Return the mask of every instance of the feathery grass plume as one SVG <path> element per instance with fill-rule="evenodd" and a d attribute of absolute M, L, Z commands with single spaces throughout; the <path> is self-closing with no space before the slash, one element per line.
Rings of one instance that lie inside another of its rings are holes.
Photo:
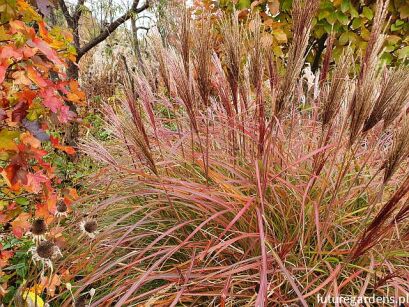
<path fill-rule="evenodd" d="M 214 85 L 217 92 L 217 96 L 225 111 L 227 115 L 230 119 L 233 119 L 235 115 L 234 110 L 234 106 L 230 98 L 230 96 L 227 78 L 225 73 L 220 59 L 217 54 L 213 53 L 212 58 L 212 62 L 215 72 L 212 79 Z"/>
<path fill-rule="evenodd" d="M 392 219 L 391 224 L 392 228 L 394 223 L 399 224 L 403 222 L 407 219 L 409 218 L 409 200 L 408 198 L 405 202 L 405 203 L 393 219 Z"/>
<path fill-rule="evenodd" d="M 350 125 L 350 134 L 349 141 L 350 145 L 354 144 L 364 130 L 364 126 L 371 114 L 375 105 L 378 93 L 377 93 L 383 68 L 380 68 L 378 64 L 378 57 L 381 51 L 386 36 L 381 33 L 384 26 L 387 13 L 387 8 L 389 1 L 377 0 L 375 17 L 374 18 L 373 25 L 370 37 L 362 62 L 353 99 L 350 105 L 350 114 L 351 118 Z"/>
<path fill-rule="evenodd" d="M 163 83 L 166 89 L 167 96 L 168 95 L 170 95 L 171 91 L 171 85 L 170 81 L 171 79 L 169 73 L 169 68 L 167 63 L 166 54 L 163 44 L 159 37 L 153 37 L 151 41 L 150 48 L 150 52 L 154 55 L 156 60 L 158 64 L 158 70 Z"/>
<path fill-rule="evenodd" d="M 123 140 L 127 144 L 126 149 L 129 155 L 130 161 L 127 161 L 135 167 L 136 159 L 142 159 L 148 162 L 148 166 L 155 175 L 157 171 L 154 160 L 151 154 L 150 142 L 149 141 L 143 120 L 143 114 L 141 114 L 141 108 L 138 104 L 129 88 L 126 91 L 126 97 L 121 98 L 121 103 L 122 109 L 117 112 L 108 104 L 104 104 L 103 112 L 106 117 L 106 125 L 108 130 L 115 136 Z M 89 151 L 91 151 L 101 147 L 95 141 L 87 142 L 83 148 L 88 154 L 95 156 Z M 104 162 L 112 163 L 113 157 L 103 149 L 101 157 L 105 157 Z"/>
<path fill-rule="evenodd" d="M 180 56 L 173 49 L 173 52 L 169 54 L 168 59 L 170 72 L 171 72 L 178 95 L 178 99 L 183 103 L 187 111 L 190 121 L 195 133 L 198 134 L 198 127 L 196 113 L 196 107 L 193 90 L 192 81 L 189 74 L 186 70 L 185 64 L 186 64 L 184 59 L 182 63 L 180 60 Z"/>
<path fill-rule="evenodd" d="M 323 127 L 327 127 L 328 125 L 333 123 L 335 117 L 338 113 L 343 102 L 345 103 L 346 98 L 347 98 L 349 82 L 349 73 L 352 67 L 352 54 L 347 51 L 342 55 L 339 65 L 332 75 L 330 83 L 322 84 L 321 95 L 320 99 L 321 103 L 322 113 L 322 121 Z"/>
<path fill-rule="evenodd" d="M 243 35 L 244 31 L 241 25 L 239 25 L 237 12 L 235 13 L 229 18 L 224 19 L 221 23 L 221 30 L 223 42 L 223 50 L 225 58 L 226 63 L 227 79 L 230 86 L 231 91 L 233 99 L 233 104 L 235 112 L 238 113 L 239 86 L 241 70 L 241 62 L 243 41 Z"/>
<path fill-rule="evenodd" d="M 375 46 L 375 50 L 372 56 L 362 64 L 361 74 L 357 81 L 353 98 L 349 106 L 350 122 L 350 134 L 349 141 L 350 145 L 354 144 L 357 139 L 361 136 L 364 126 L 372 111 L 377 98 L 377 90 L 379 86 L 381 76 L 381 72 L 377 65 L 376 60 L 382 46 L 383 40 L 378 40 Z"/>
<path fill-rule="evenodd" d="M 258 119 L 258 136 L 259 140 L 258 145 L 258 150 L 260 157 L 263 152 L 265 132 L 266 129 L 265 124 L 265 102 L 263 98 L 262 88 L 262 84 L 264 75 L 264 66 L 265 52 L 261 43 L 261 35 L 263 30 L 261 21 L 260 16 L 257 15 L 252 21 L 253 25 L 250 35 L 252 36 L 251 52 L 250 53 L 250 81 L 255 93 L 256 97 L 255 99 L 256 103 L 256 115 Z"/>
<path fill-rule="evenodd" d="M 372 128 L 383 119 L 384 121 L 383 129 L 387 129 L 398 116 L 401 111 L 403 106 L 409 101 L 409 97 L 406 89 L 409 87 L 409 80 L 407 77 L 409 70 L 409 68 L 392 68 L 385 71 L 382 77 L 381 84 L 379 87 L 379 95 L 375 103 L 371 114 L 366 121 L 363 130 L 365 132 Z"/>
<path fill-rule="evenodd" d="M 107 305 L 210 306 L 238 306 L 300 304 L 316 305 L 318 292 L 323 296 L 338 294 L 384 295 L 385 287 L 393 292 L 409 286 L 409 280 L 389 278 L 409 271 L 406 257 L 409 241 L 403 240 L 409 226 L 404 202 L 409 188 L 409 180 L 403 167 L 397 167 L 392 178 L 385 183 L 379 167 L 384 161 L 384 153 L 378 150 L 381 136 L 375 128 L 366 131 L 367 146 L 357 146 L 352 155 L 347 127 L 349 102 L 354 93 L 358 76 L 348 75 L 350 65 L 347 60 L 333 65 L 324 81 L 316 83 L 314 93 L 303 86 L 301 73 L 293 75 L 286 101 L 295 108 L 283 107 L 273 127 L 260 139 L 260 121 L 270 120 L 275 115 L 266 108 L 264 115 L 258 108 L 261 102 L 273 103 L 278 76 L 273 66 L 286 65 L 278 58 L 266 63 L 266 58 L 257 59 L 257 37 L 250 35 L 240 40 L 240 51 L 239 95 L 245 107 L 236 115 L 224 54 L 226 42 L 215 35 L 210 37 L 210 51 L 211 90 L 207 112 L 203 112 L 203 105 L 199 87 L 203 74 L 186 73 L 181 49 L 163 46 L 164 62 L 169 67 L 168 82 L 171 88 L 164 96 L 160 89 L 166 88 L 165 80 L 159 80 L 158 90 L 148 89 L 142 76 L 135 74 L 132 79 L 142 78 L 137 99 L 124 97 L 121 103 L 104 110 L 111 136 L 108 141 L 86 140 L 83 148 L 95 159 L 105 163 L 103 171 L 86 182 L 94 192 L 87 201 L 99 201 L 92 214 L 98 214 L 98 240 L 91 246 L 75 246 L 74 252 L 66 254 L 64 262 L 71 264 L 70 273 L 85 276 L 74 284 L 76 297 L 91 287 L 98 289 L 93 300 L 93 306 Z M 299 96 L 311 102 L 319 89 L 325 127 L 330 131 L 324 143 L 321 122 L 314 110 L 299 105 Z M 209 140 L 206 144 L 206 159 L 196 159 L 205 138 Z M 376 69 L 365 71 L 364 90 L 370 88 L 368 75 L 377 74 Z M 196 67 L 197 48 L 192 48 L 190 70 Z M 379 52 L 370 57 L 374 68 L 380 64 Z M 201 37 L 191 36 L 191 47 L 199 46 Z M 381 199 L 376 197 L 382 184 L 386 190 Z M 397 129 L 401 124 L 394 120 L 388 129 Z M 145 128 L 149 149 L 140 128 L 141 123 Z M 381 92 L 378 82 L 374 87 L 374 92 Z M 152 170 L 152 163 L 157 168 L 156 176 Z M 66 232 L 79 232 L 77 227 Z M 130 108 L 136 111 L 135 120 Z M 192 28 L 201 26 L 192 22 Z"/>
<path fill-rule="evenodd" d="M 319 81 L 322 82 L 325 80 L 328 74 L 330 67 L 330 63 L 332 58 L 333 48 L 336 36 L 334 32 L 332 32 L 330 36 L 327 38 L 326 45 L 326 52 L 323 60 L 322 69 L 321 69 Z"/>
<path fill-rule="evenodd" d="M 211 83 L 211 59 L 212 55 L 209 51 L 213 49 L 211 45 L 213 41 L 211 35 L 212 27 L 209 19 L 202 19 L 194 34 L 197 38 L 193 43 L 195 44 L 194 49 L 194 63 L 195 71 L 197 75 L 197 81 L 199 92 L 205 107 L 208 107 L 210 103 L 210 94 L 212 86 Z"/>
<path fill-rule="evenodd" d="M 405 180 L 401 184 L 398 189 L 383 207 L 365 230 L 362 236 L 355 247 L 354 251 L 351 255 L 352 259 L 355 259 L 364 254 L 370 249 L 380 242 L 382 238 L 389 233 L 391 229 L 389 222 L 391 217 L 393 213 L 397 208 L 402 199 L 409 193 L 409 177 L 407 174 Z"/>
<path fill-rule="evenodd" d="M 375 8 L 376 12 L 373 21 L 373 25 L 371 31 L 370 37 L 366 48 L 361 67 L 359 79 L 363 79 L 367 69 L 368 70 L 372 70 L 374 65 L 376 61 L 376 58 L 383 44 L 385 37 L 382 33 L 385 26 L 385 21 L 387 16 L 388 10 L 389 0 L 377 0 Z"/>
<path fill-rule="evenodd" d="M 188 11 L 186 7 L 185 10 L 183 17 L 181 31 L 180 36 L 181 50 L 181 54 L 183 61 L 185 72 L 189 80 L 190 76 L 190 64 L 191 36 L 191 28 L 189 12 Z"/>
<path fill-rule="evenodd" d="M 387 107 L 383 116 L 384 122 L 384 129 L 387 129 L 398 117 L 402 113 L 402 109 L 406 106 L 409 101 L 409 91 L 407 90 L 409 87 L 409 80 L 408 76 L 409 72 L 409 67 L 397 68 L 392 74 L 393 76 L 394 85 L 390 84 L 391 88 L 395 91 L 393 92 L 389 90 L 383 94 L 386 96 L 382 99 L 388 99 Z"/>
<path fill-rule="evenodd" d="M 275 113 L 279 114 L 284 108 L 288 107 L 288 104 L 293 96 L 296 84 L 303 67 L 310 33 L 313 19 L 320 3 L 316 0 L 309 1 L 301 0 L 294 0 L 292 9 L 293 27 L 293 40 L 290 47 L 286 69 L 286 73 L 282 81 L 279 95 L 276 104 Z"/>
<path fill-rule="evenodd" d="M 271 52 L 266 52 L 266 57 L 267 65 L 269 80 L 271 94 L 272 100 L 272 110 L 275 110 L 275 104 L 276 98 L 279 88 L 280 81 L 280 77 L 278 73 L 277 63 L 277 59 L 275 59 L 273 53 Z"/>
<path fill-rule="evenodd" d="M 409 119 L 405 118 L 403 121 L 402 126 L 395 135 L 393 139 L 393 144 L 391 148 L 387 158 L 382 167 L 385 169 L 384 174 L 384 183 L 388 182 L 401 164 L 405 158 L 407 158 L 409 154 Z"/>

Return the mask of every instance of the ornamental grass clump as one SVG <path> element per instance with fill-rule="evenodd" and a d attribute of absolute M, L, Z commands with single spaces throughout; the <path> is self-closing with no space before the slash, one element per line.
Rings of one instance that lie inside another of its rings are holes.
<path fill-rule="evenodd" d="M 159 65 L 147 67 L 158 80 L 153 84 L 141 74 L 132 74 L 118 103 L 104 106 L 106 124 L 112 135 L 109 141 L 85 140 L 81 149 L 104 167 L 90 181 L 96 194 L 92 214 L 97 217 L 100 231 L 91 244 L 79 247 L 64 259 L 65 264 L 72 262 L 71 273 L 83 276 L 75 285 L 74 297 L 91 287 L 99 289 L 91 305 L 129 306 L 133 305 L 156 306 L 269 306 L 295 303 L 305 306 L 316 305 L 318 296 L 406 296 L 409 292 L 408 240 L 409 236 L 408 207 L 409 176 L 407 164 L 409 130 L 407 122 L 408 82 L 396 77 L 409 74 L 406 67 L 386 68 L 380 58 L 385 3 L 378 1 L 375 19 L 380 24 L 374 28 L 367 53 L 355 60 L 347 49 L 339 63 L 333 63 L 328 50 L 321 72 L 311 76 L 303 76 L 308 34 L 318 3 L 295 0 L 293 5 L 294 35 L 288 58 L 277 58 L 259 35 L 262 25 L 258 22 L 246 32 L 232 16 L 216 27 L 224 30 L 219 32 L 204 21 L 184 22 L 180 45 L 163 45 L 155 38 L 151 54 Z M 382 141 L 393 131 L 390 143 Z"/>

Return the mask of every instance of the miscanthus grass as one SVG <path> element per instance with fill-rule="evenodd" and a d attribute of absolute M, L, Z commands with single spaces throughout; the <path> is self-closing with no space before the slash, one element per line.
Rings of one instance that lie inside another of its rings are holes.
<path fill-rule="evenodd" d="M 384 37 L 382 33 L 387 3 L 378 0 L 374 27 L 365 54 L 356 59 L 346 50 L 338 62 L 334 64 L 328 47 L 320 72 L 313 74 L 305 65 L 309 31 L 319 1 L 295 0 L 293 5 L 294 35 L 287 58 L 276 58 L 261 38 L 262 24 L 256 20 L 250 30 L 231 17 L 214 26 L 208 20 L 193 21 L 183 17 L 179 44 L 152 39 L 150 58 L 145 63 L 146 75 L 125 72 L 126 85 L 120 98 L 114 103 L 104 105 L 103 110 L 111 138 L 104 142 L 93 139 L 84 140 L 82 150 L 102 165 L 101 171 L 90 179 L 90 186 L 97 194 L 92 212 L 97 218 L 99 231 L 90 245 L 79 246 L 64 260 L 66 264 L 82 255 L 88 255 L 80 262 L 76 261 L 69 270 L 83 276 L 76 285 L 74 296 L 91 287 L 99 288 L 91 305 L 132 306 L 269 306 L 295 303 L 307 306 L 316 304 L 317 297 L 349 295 L 407 296 L 409 291 L 408 249 L 409 229 L 409 174 L 407 168 L 409 126 L 406 111 L 409 93 L 408 68 L 386 68 L 380 59 Z M 87 230 L 84 223 L 82 231 L 94 234 L 95 226 Z M 332 47 L 334 38 L 330 36 L 327 45 Z"/>

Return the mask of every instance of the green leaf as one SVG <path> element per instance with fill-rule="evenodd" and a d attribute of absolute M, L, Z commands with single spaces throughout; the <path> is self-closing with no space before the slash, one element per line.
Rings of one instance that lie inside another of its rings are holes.
<path fill-rule="evenodd" d="M 399 59 L 408 58 L 409 56 L 409 46 L 407 46 L 397 51 L 398 57 Z"/>
<path fill-rule="evenodd" d="M 333 26 L 330 24 L 328 23 L 323 26 L 326 32 L 329 34 L 333 31 Z"/>
<path fill-rule="evenodd" d="M 336 14 L 329 14 L 326 18 L 327 22 L 332 25 L 335 24 L 335 23 L 337 19 L 337 18 Z"/>
<path fill-rule="evenodd" d="M 395 22 L 395 23 L 391 25 L 391 31 L 398 31 L 402 29 L 403 25 L 404 24 L 398 24 L 398 22 Z"/>
<path fill-rule="evenodd" d="M 350 32 L 345 32 L 341 35 L 339 39 L 339 43 L 342 45 L 345 45 L 350 42 L 356 42 L 357 40 L 357 36 L 354 32 L 348 31 Z"/>
<path fill-rule="evenodd" d="M 17 149 L 17 145 L 15 141 L 16 137 L 17 139 L 19 135 L 19 132 L 17 131 L 13 131 L 5 129 L 4 129 L 0 131 L 0 149 L 5 150 L 15 150 Z"/>
<path fill-rule="evenodd" d="M 250 7 L 251 5 L 251 0 L 239 0 L 237 6 L 238 9 L 245 9 Z"/>
<path fill-rule="evenodd" d="M 388 65 L 391 64 L 392 60 L 393 60 L 393 56 L 389 53 L 388 52 L 384 52 L 381 57 L 381 59 L 384 63 L 384 64 Z"/>
<path fill-rule="evenodd" d="M 370 8 L 365 6 L 363 9 L 362 15 L 368 19 L 368 20 L 372 20 L 374 16 L 373 12 Z"/>
<path fill-rule="evenodd" d="M 292 0 L 283 0 L 285 1 L 280 1 L 281 3 L 281 11 L 287 11 L 291 10 L 292 4 Z"/>
<path fill-rule="evenodd" d="M 342 33 L 339 39 L 339 43 L 342 45 L 346 45 L 348 43 L 349 39 L 349 37 L 348 32 L 343 32 L 345 33 Z"/>
<path fill-rule="evenodd" d="M 336 16 L 338 21 L 343 25 L 347 25 L 349 22 L 349 18 L 345 14 L 341 12 L 337 12 L 337 15 Z"/>
<path fill-rule="evenodd" d="M 17 197 L 15 200 L 16 203 L 20 205 L 25 206 L 29 205 L 29 203 L 30 203 L 28 199 L 24 197 Z"/>
<path fill-rule="evenodd" d="M 359 14 L 355 7 L 351 5 L 350 12 L 350 14 L 352 18 L 356 18 L 359 17 Z"/>
<path fill-rule="evenodd" d="M 350 4 L 349 0 L 343 0 L 341 4 L 341 10 L 343 13 L 347 12 L 350 8 L 351 5 Z"/>
<path fill-rule="evenodd" d="M 330 12 L 326 10 L 323 10 L 319 12 L 318 16 L 318 20 L 321 20 L 329 16 L 330 15 L 332 14 Z"/>
<path fill-rule="evenodd" d="M 352 22 L 352 29 L 354 29 L 354 30 L 360 27 L 362 23 L 362 22 L 361 18 L 357 17 L 359 18 L 354 18 Z"/>

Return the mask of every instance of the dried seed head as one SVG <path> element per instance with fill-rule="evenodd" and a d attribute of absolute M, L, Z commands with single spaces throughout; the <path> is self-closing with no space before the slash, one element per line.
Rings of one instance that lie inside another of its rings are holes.
<path fill-rule="evenodd" d="M 57 212 L 62 213 L 66 213 L 68 209 L 67 205 L 63 202 L 62 201 L 58 203 L 56 207 L 57 211 Z"/>
<path fill-rule="evenodd" d="M 47 226 L 44 220 L 42 219 L 37 219 L 33 221 L 31 228 L 31 232 L 32 234 L 37 236 L 44 235 L 47 231 Z"/>
<path fill-rule="evenodd" d="M 401 129 L 396 132 L 395 133 L 394 141 L 387 158 L 383 165 L 385 169 L 384 178 L 384 184 L 389 180 L 399 167 L 403 160 L 408 156 L 409 152 L 409 137 L 408 139 L 409 131 L 409 119 L 404 119 Z"/>
<path fill-rule="evenodd" d="M 88 233 L 92 233 L 96 232 L 97 228 L 97 222 L 94 220 L 89 220 L 91 221 L 87 221 L 84 225 L 84 230 Z"/>
<path fill-rule="evenodd" d="M 49 241 L 42 241 L 37 247 L 37 252 L 38 256 L 44 259 L 51 259 L 54 254 L 55 248 L 55 244 Z"/>

